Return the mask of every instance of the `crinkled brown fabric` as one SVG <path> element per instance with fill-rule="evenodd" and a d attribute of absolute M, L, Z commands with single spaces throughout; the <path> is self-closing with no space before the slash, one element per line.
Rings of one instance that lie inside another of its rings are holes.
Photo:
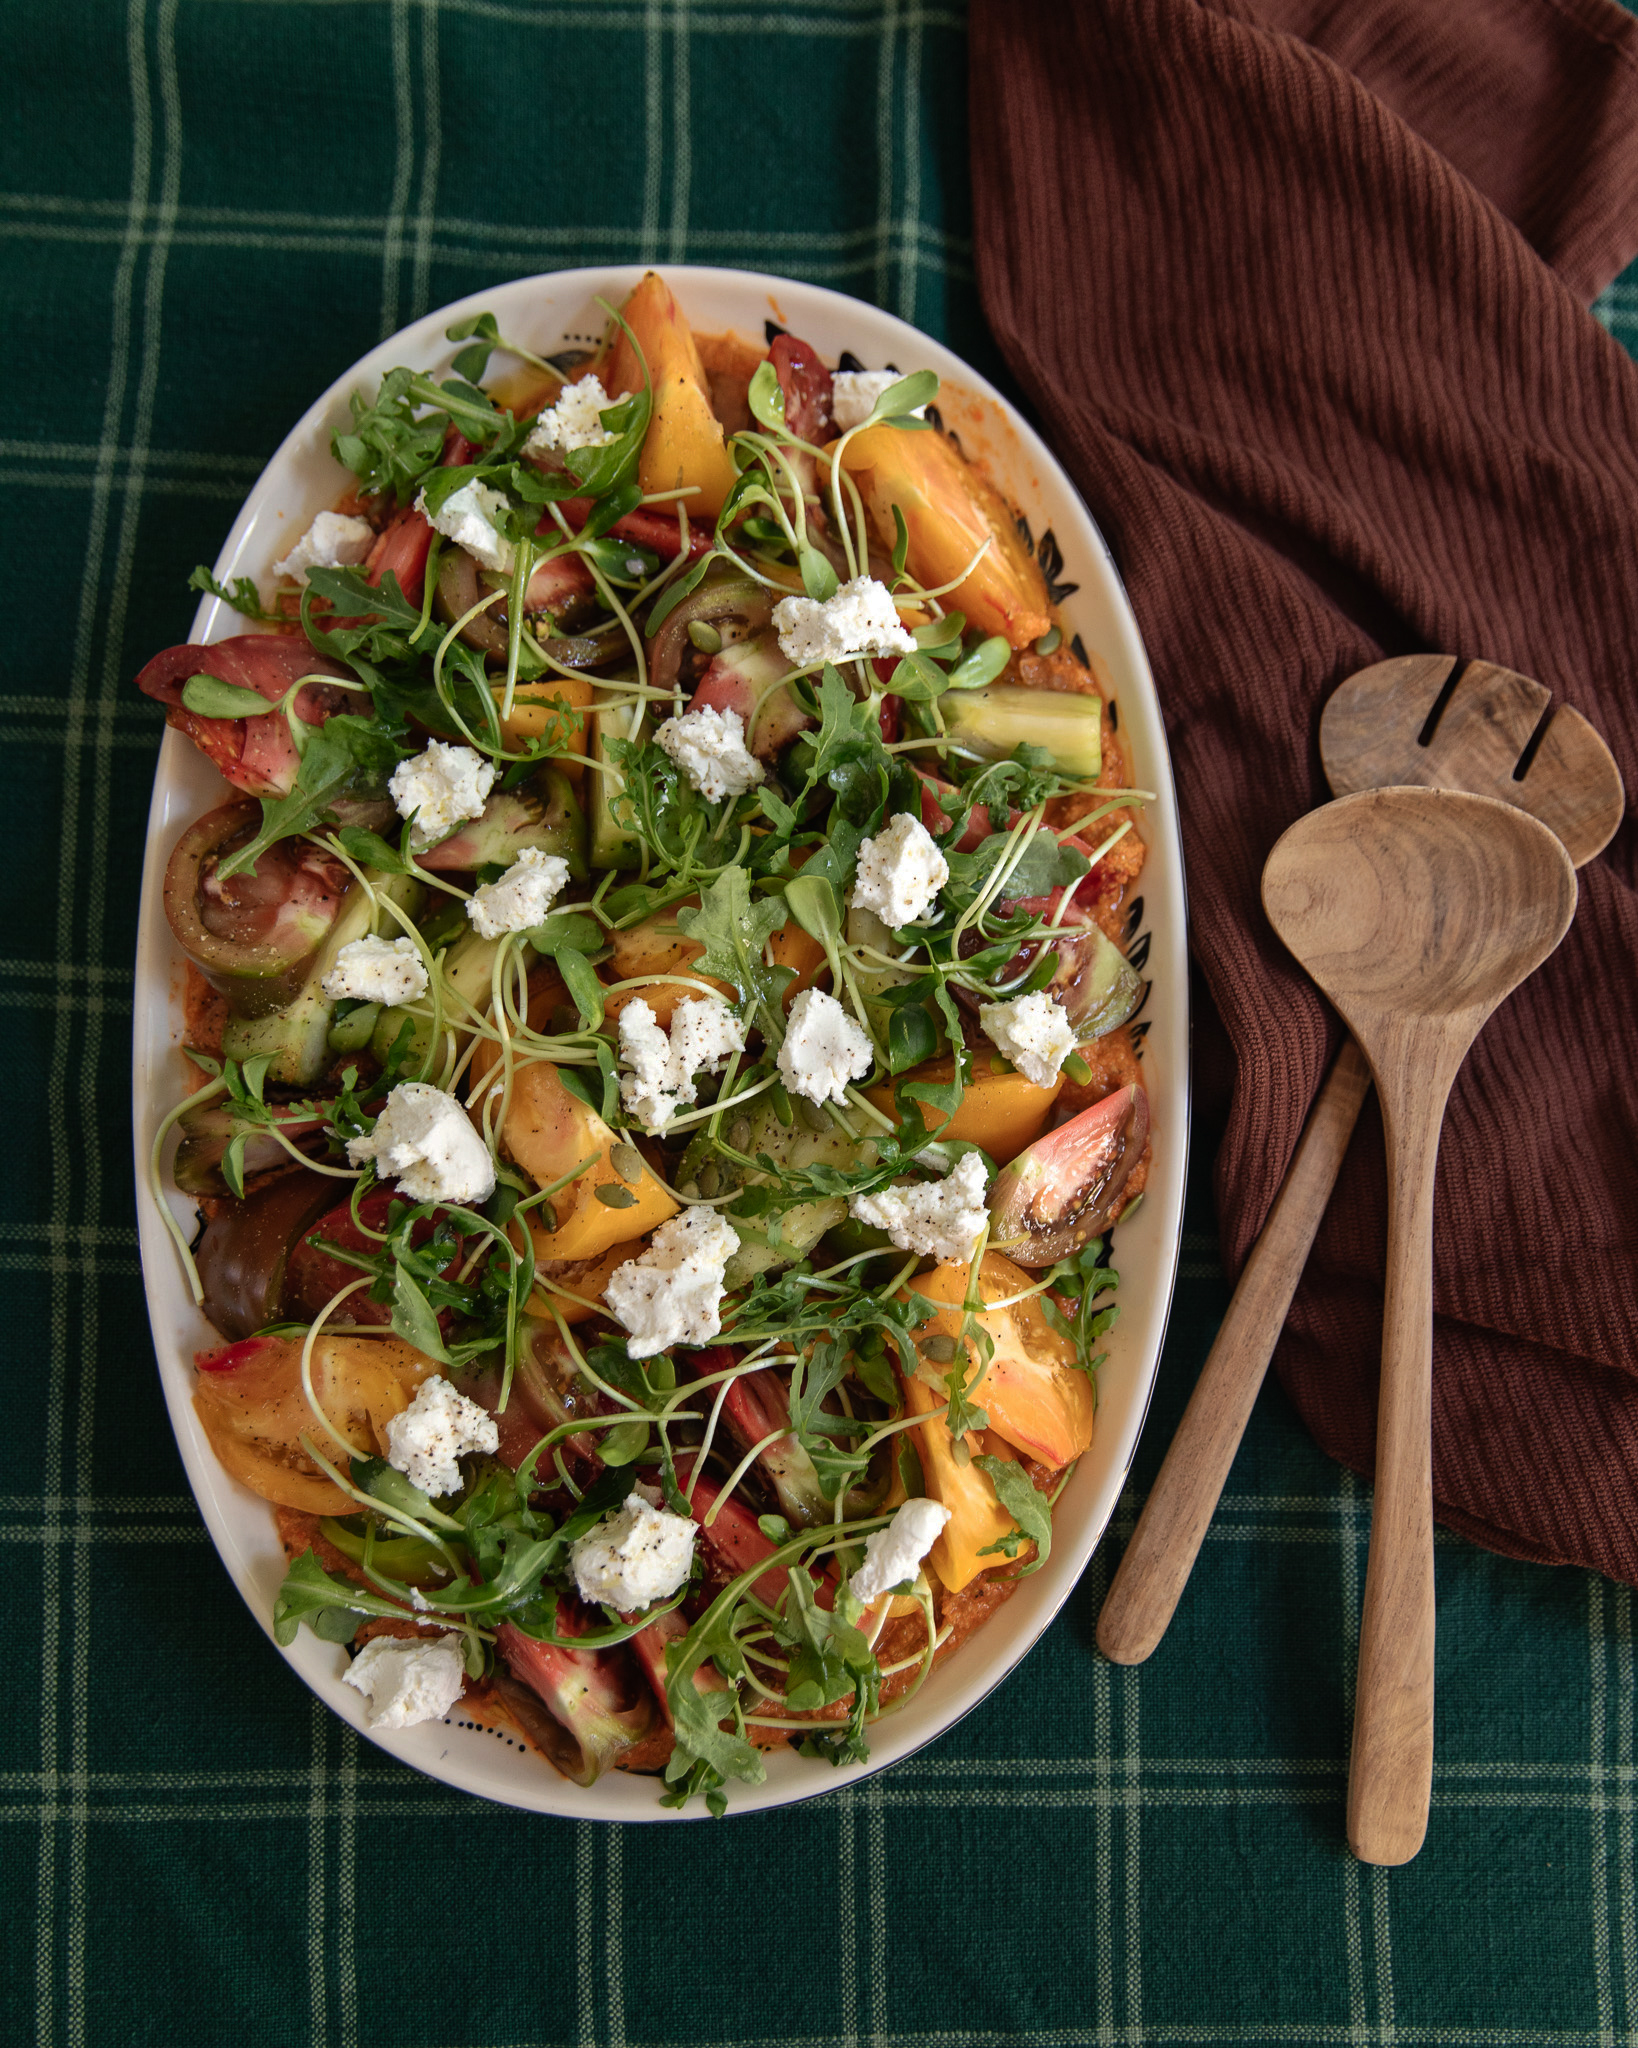
<path fill-rule="evenodd" d="M 974 0 L 970 78 L 977 255 L 985 308 L 996 337 L 1112 544 L 1157 672 L 1178 782 L 1196 961 L 1234 1078 L 1217 1183 L 1225 1256 L 1237 1272 L 1263 1221 L 1338 1038 L 1334 1020 L 1266 926 L 1257 894 L 1265 855 L 1288 823 L 1328 797 L 1316 748 L 1320 706 L 1345 676 L 1387 655 L 1430 649 L 1488 658 L 1535 676 L 1593 720 L 1638 788 L 1638 371 L 1582 304 L 1638 249 L 1638 22 L 1605 0 L 1232 0 Z M 1437 1179 L 1434 1476 L 1440 1518 L 1498 1551 L 1638 1575 L 1638 834 L 1629 815 L 1611 848 L 1582 873 L 1579 915 L 1561 950 L 1485 1027 L 1452 1093 Z M 1373 1103 L 1361 1122 L 1276 1359 L 1282 1379 L 1322 1447 L 1363 1474 L 1372 1470 L 1386 1210 L 1381 1134 Z"/>

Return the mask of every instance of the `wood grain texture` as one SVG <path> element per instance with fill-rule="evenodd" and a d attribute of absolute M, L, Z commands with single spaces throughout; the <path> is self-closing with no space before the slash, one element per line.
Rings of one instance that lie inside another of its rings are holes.
<path fill-rule="evenodd" d="M 1301 819 L 1277 843 L 1264 870 L 1262 900 L 1276 932 L 1346 1019 L 1371 1066 L 1382 1109 L 1389 1171 L 1389 1239 L 1375 1489 L 1361 1637 L 1348 1803 L 1348 1841 L 1363 1861 L 1397 1865 L 1416 1854 L 1426 1833 L 1433 1751 L 1434 1599 L 1431 1457 L 1432 1226 L 1438 1135 L 1451 1082 L 1490 1011 L 1557 946 L 1575 911 L 1576 885 L 1572 859 L 1551 829 L 1502 800 L 1439 790 L 1395 788 L 1347 796 Z"/>
<path fill-rule="evenodd" d="M 1564 843 L 1578 867 L 1601 851 L 1619 826 L 1626 801 L 1617 762 L 1599 735 L 1573 707 L 1559 703 L 1522 777 L 1515 774 L 1552 700 L 1550 692 L 1531 678 L 1487 661 L 1466 662 L 1426 741 L 1422 736 L 1458 663 L 1451 655 L 1429 654 L 1394 658 L 1356 672 L 1331 695 L 1320 718 L 1320 746 L 1327 779 L 1337 796 L 1391 785 L 1436 787 L 1492 796 L 1543 820 Z"/>
<path fill-rule="evenodd" d="M 1221 1495 L 1369 1087 L 1370 1070 L 1356 1042 L 1347 1040 L 1312 1108 L 1280 1193 L 1256 1242 L 1100 1612 L 1097 1633 L 1098 1646 L 1114 1663 L 1135 1664 L 1151 1655 L 1172 1619 Z"/>
<path fill-rule="evenodd" d="M 1221 1495 L 1334 1185 L 1370 1079 L 1364 1057 L 1350 1041 L 1316 1101 L 1284 1184 L 1247 1262 L 1226 1316 L 1104 1603 L 1098 1626 L 1099 1647 L 1116 1663 L 1135 1664 L 1151 1655 L 1172 1618 Z M 1333 694 L 1321 719 L 1322 758 L 1337 796 L 1386 783 L 1460 789 L 1497 798 L 1542 819 L 1564 839 L 1577 866 L 1601 849 L 1619 825 L 1625 801 L 1619 769 L 1600 737 L 1568 706 L 1559 706 L 1522 779 L 1513 776 L 1551 698 L 1540 684 L 1497 665 L 1432 653 L 1378 663 L 1354 675 Z M 1462 670 L 1425 745 L 1422 738 L 1458 666 Z"/>

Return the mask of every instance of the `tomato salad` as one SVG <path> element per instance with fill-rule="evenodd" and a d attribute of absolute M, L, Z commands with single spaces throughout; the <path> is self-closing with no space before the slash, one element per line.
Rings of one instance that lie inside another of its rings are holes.
<path fill-rule="evenodd" d="M 154 1144 L 153 1189 L 218 1345 L 197 1354 L 195 1409 L 224 1468 L 274 1506 L 289 1564 L 273 1628 L 345 1644 L 374 1729 L 460 1713 L 521 1738 L 581 1785 L 611 1766 L 658 1774 L 668 1804 L 761 1781 L 771 1746 L 841 1762 L 1049 1554 L 1053 1507 L 1094 1433 L 1099 1339 L 1116 1312 L 1110 1231 L 1143 1189 L 1150 1122 L 1132 1021 L 1145 990 L 1123 944 L 1144 849 L 1114 708 L 1057 615 L 1059 562 L 945 431 L 932 372 L 829 365 L 793 334 L 699 336 L 652 272 L 610 316 L 602 347 L 541 359 L 479 316 L 443 379 L 395 369 L 332 442 L 353 483 L 257 584 L 195 574 L 253 629 L 157 655 L 138 680 L 230 785 L 178 839 L 164 878 L 164 907 L 187 964 L 187 1093 Z M 161 1192 L 168 1171 L 202 1218 L 191 1247 Z"/>

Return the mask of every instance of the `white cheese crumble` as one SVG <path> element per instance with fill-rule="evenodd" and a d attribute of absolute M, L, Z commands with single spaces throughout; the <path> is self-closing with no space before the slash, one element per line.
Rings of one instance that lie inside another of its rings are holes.
<path fill-rule="evenodd" d="M 848 1580 L 850 1592 L 865 1606 L 871 1605 L 897 1585 L 915 1581 L 925 1558 L 950 1518 L 949 1508 L 928 1498 L 913 1498 L 901 1504 L 889 1525 L 867 1538 L 864 1561 Z"/>
<path fill-rule="evenodd" d="M 394 1006 L 423 997 L 429 985 L 428 973 L 413 941 L 407 935 L 391 940 L 369 935 L 340 947 L 333 966 L 321 980 L 322 993 L 333 999 L 350 999 Z"/>
<path fill-rule="evenodd" d="M 793 664 L 804 668 L 855 657 L 913 653 L 916 644 L 912 633 L 901 624 L 894 601 L 885 584 L 864 574 L 841 585 L 831 598 L 821 601 L 792 596 L 781 599 L 771 614 L 782 652 Z"/>
<path fill-rule="evenodd" d="M 423 852 L 449 835 L 461 822 L 481 817 L 496 774 L 496 766 L 470 747 L 432 740 L 421 754 L 398 764 L 389 779 L 388 788 L 401 819 L 418 812 L 411 838 L 412 851 Z"/>
<path fill-rule="evenodd" d="M 584 1601 L 630 1613 L 672 1595 L 687 1581 L 692 1565 L 696 1528 L 692 1519 L 661 1510 L 640 1492 L 632 1491 L 621 1508 L 571 1545 L 570 1561 L 579 1594 Z"/>
<path fill-rule="evenodd" d="M 274 574 L 305 586 L 309 569 L 358 565 L 367 558 L 375 542 L 375 532 L 366 520 L 326 510 L 318 514 L 307 531 L 295 544 L 286 556 L 274 564 Z"/>
<path fill-rule="evenodd" d="M 981 1155 L 968 1152 L 945 1180 L 889 1187 L 877 1193 L 851 1197 L 849 1207 L 853 1219 L 887 1232 L 895 1248 L 948 1262 L 969 1263 L 989 1215 L 984 1198 L 988 1175 Z"/>
<path fill-rule="evenodd" d="M 902 812 L 894 816 L 885 830 L 860 845 L 854 885 L 849 900 L 852 907 L 873 912 L 893 931 L 926 917 L 935 907 L 939 892 L 949 877 L 949 865 L 929 832 L 916 815 Z"/>
<path fill-rule="evenodd" d="M 765 767 L 745 746 L 745 727 L 739 711 L 705 708 L 665 720 L 654 734 L 658 744 L 681 769 L 695 789 L 712 802 L 739 795 L 764 781 Z"/>
<path fill-rule="evenodd" d="M 433 1499 L 455 1492 L 462 1484 L 458 1457 L 474 1452 L 495 1453 L 498 1447 L 498 1428 L 494 1417 L 438 1374 L 422 1381 L 408 1407 L 386 1423 L 387 1462 Z"/>
<path fill-rule="evenodd" d="M 534 848 L 526 848 L 500 878 L 477 889 L 466 905 L 466 914 L 480 938 L 495 939 L 507 933 L 528 930 L 543 923 L 554 901 L 571 876 L 567 860 Z"/>
<path fill-rule="evenodd" d="M 371 1730 L 390 1730 L 444 1718 L 461 1695 L 465 1673 L 462 1640 L 458 1634 L 448 1633 L 426 1640 L 377 1636 L 364 1643 L 343 1675 L 344 1682 L 366 1696 L 369 1703 L 365 1721 Z"/>
<path fill-rule="evenodd" d="M 355 1166 L 372 1160 L 381 1179 L 396 1179 L 400 1192 L 413 1201 L 472 1205 L 487 1200 L 495 1185 L 494 1161 L 461 1105 L 453 1096 L 424 1082 L 406 1082 L 393 1087 L 372 1131 L 347 1141 L 348 1157 Z"/>
<path fill-rule="evenodd" d="M 831 994 L 811 988 L 798 995 L 790 1010 L 785 1038 L 777 1057 L 777 1066 L 789 1090 L 817 1104 L 844 1100 L 848 1083 L 869 1073 L 875 1056 L 868 1035 Z"/>
<path fill-rule="evenodd" d="M 629 1333 L 628 1352 L 634 1358 L 646 1357 L 680 1344 L 697 1345 L 708 1343 L 721 1332 L 719 1313 L 726 1263 L 739 1248 L 739 1235 L 713 1210 L 702 1206 L 690 1208 L 658 1227 L 648 1251 L 616 1268 L 603 1295 L 611 1312 Z"/>
<path fill-rule="evenodd" d="M 1076 1035 L 1063 1006 L 1044 991 L 1037 990 L 1009 1002 L 985 1004 L 979 1009 L 981 1028 L 998 1050 L 1034 1085 L 1044 1088 L 1052 1086 L 1066 1058 L 1076 1049 Z"/>
<path fill-rule="evenodd" d="M 497 531 L 496 519 L 509 508 L 505 495 L 473 479 L 450 494 L 435 513 L 428 508 L 424 489 L 416 498 L 415 505 L 438 533 L 466 550 L 483 567 L 495 573 L 509 574 L 514 564 L 514 547 Z"/>
<path fill-rule="evenodd" d="M 600 423 L 600 414 L 614 403 L 594 372 L 573 383 L 564 385 L 556 402 L 538 415 L 536 423 L 524 446 L 524 454 L 560 453 L 582 448 L 594 448 L 610 444 L 618 437 Z"/>
<path fill-rule="evenodd" d="M 730 1054 L 745 1050 L 745 1028 L 727 1003 L 716 997 L 681 1000 L 673 1012 L 669 1033 L 659 1026 L 652 1006 L 638 997 L 626 1005 L 619 1015 L 619 1051 L 630 1071 L 621 1076 L 621 1106 L 651 1134 L 662 1131 L 680 1103 L 695 1101 L 695 1075 L 720 1072 Z"/>
<path fill-rule="evenodd" d="M 834 374 L 832 388 L 832 410 L 835 427 L 840 434 L 863 424 L 885 391 L 902 380 L 903 373 L 884 369 L 880 371 L 839 371 Z M 912 416 L 919 418 L 925 415 L 925 405 L 910 409 Z"/>

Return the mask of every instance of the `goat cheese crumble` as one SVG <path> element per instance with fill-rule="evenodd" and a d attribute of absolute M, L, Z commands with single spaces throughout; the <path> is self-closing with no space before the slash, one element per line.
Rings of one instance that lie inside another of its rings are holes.
<path fill-rule="evenodd" d="M 641 1492 L 633 1490 L 619 1510 L 576 1541 L 570 1548 L 570 1562 L 580 1597 L 588 1603 L 604 1605 L 628 1614 L 676 1592 L 687 1581 L 692 1565 L 696 1528 L 692 1519 L 662 1510 Z"/>
<path fill-rule="evenodd" d="M 496 765 L 470 747 L 432 740 L 421 754 L 398 764 L 388 781 L 388 789 L 401 819 L 417 814 L 411 837 L 412 851 L 424 852 L 454 831 L 461 822 L 481 817 L 496 775 Z"/>
<path fill-rule="evenodd" d="M 850 1591 L 864 1606 L 870 1606 L 897 1585 L 915 1581 L 927 1554 L 951 1517 L 948 1507 L 927 1498 L 913 1498 L 902 1503 L 887 1527 L 872 1534 L 866 1541 L 864 1561 L 848 1582 Z"/>
<path fill-rule="evenodd" d="M 901 624 L 894 600 L 884 584 L 865 574 L 841 585 L 831 598 L 821 601 L 791 595 L 775 604 L 772 615 L 781 651 L 794 665 L 804 668 L 855 657 L 913 653 L 916 644 L 912 633 Z"/>
<path fill-rule="evenodd" d="M 630 1070 L 620 1077 L 622 1107 L 651 1134 L 662 1132 L 680 1103 L 695 1101 L 695 1075 L 719 1072 L 731 1054 L 745 1049 L 745 1028 L 727 1003 L 716 997 L 681 1000 L 674 1009 L 668 1034 L 647 1002 L 637 997 L 621 1010 L 619 1018 L 619 1054 Z"/>
<path fill-rule="evenodd" d="M 848 1209 L 855 1220 L 885 1231 L 896 1248 L 950 1262 L 970 1262 L 989 1215 L 984 1198 L 988 1175 L 981 1155 L 968 1152 L 945 1180 L 889 1187 L 875 1194 L 852 1196 Z"/>
<path fill-rule="evenodd" d="M 465 1672 L 462 1639 L 457 1633 L 446 1633 L 428 1640 L 379 1636 L 367 1640 L 343 1674 L 343 1682 L 367 1696 L 366 1722 L 371 1730 L 390 1730 L 444 1718 L 462 1693 Z"/>
<path fill-rule="evenodd" d="M 358 565 L 368 557 L 376 537 L 374 531 L 365 519 L 325 510 L 318 514 L 307 531 L 283 558 L 274 564 L 274 574 L 306 585 L 309 569 Z"/>
<path fill-rule="evenodd" d="M 746 748 L 744 722 L 739 712 L 708 707 L 665 720 L 655 732 L 657 743 L 681 769 L 695 789 L 711 801 L 741 795 L 764 780 L 764 765 Z"/>
<path fill-rule="evenodd" d="M 407 935 L 391 940 L 376 936 L 367 936 L 342 946 L 337 953 L 334 966 L 321 978 L 321 991 L 332 999 L 348 999 L 394 1006 L 423 997 L 429 986 L 429 975 L 413 941 Z"/>
<path fill-rule="evenodd" d="M 1036 1087 L 1052 1087 L 1066 1058 L 1076 1049 L 1076 1035 L 1063 1006 L 1044 991 L 1037 990 L 1009 1002 L 982 1004 L 979 1015 L 982 1030 L 999 1051 Z"/>
<path fill-rule="evenodd" d="M 889 370 L 877 371 L 839 371 L 834 374 L 832 386 L 832 411 L 835 427 L 839 433 L 858 427 L 867 419 L 886 390 L 902 380 L 902 373 Z M 922 418 L 925 413 L 925 405 L 911 408 L 911 416 Z"/>
<path fill-rule="evenodd" d="M 505 495 L 474 479 L 451 493 L 434 513 L 428 508 L 425 491 L 419 493 L 414 504 L 438 533 L 466 550 L 483 567 L 495 573 L 509 574 L 514 564 L 514 547 L 497 531 L 496 520 L 509 509 Z"/>
<path fill-rule="evenodd" d="M 523 449 L 525 454 L 565 453 L 571 450 L 606 446 L 618 437 L 601 424 L 600 414 L 614 403 L 594 372 L 573 383 L 564 384 L 554 405 L 541 411 Z"/>
<path fill-rule="evenodd" d="M 785 1038 L 777 1057 L 778 1069 L 789 1089 L 816 1104 L 844 1100 L 849 1082 L 867 1075 L 875 1060 L 868 1035 L 830 993 L 811 988 L 798 995 L 790 1010 Z"/>
<path fill-rule="evenodd" d="M 405 1082 L 393 1087 L 372 1131 L 347 1141 L 348 1158 L 356 1166 L 372 1160 L 381 1179 L 396 1179 L 399 1191 L 413 1201 L 474 1205 L 487 1199 L 495 1187 L 495 1162 L 460 1104 L 453 1096 L 424 1082 Z"/>
<path fill-rule="evenodd" d="M 440 1375 L 433 1375 L 421 1383 L 408 1407 L 386 1423 L 387 1462 L 433 1499 L 454 1492 L 462 1485 L 458 1457 L 475 1452 L 495 1453 L 498 1448 L 498 1428 L 494 1417 Z"/>
<path fill-rule="evenodd" d="M 680 1344 L 698 1345 L 710 1342 L 721 1330 L 719 1313 L 726 1263 L 739 1248 L 739 1236 L 714 1210 L 703 1207 L 690 1208 L 658 1227 L 649 1250 L 615 1268 L 603 1297 L 612 1314 L 629 1333 L 628 1352 L 632 1358 L 646 1357 Z"/>
<path fill-rule="evenodd" d="M 885 830 L 860 845 L 854 885 L 849 899 L 852 907 L 872 911 L 893 931 L 927 917 L 936 904 L 940 890 L 949 878 L 949 865 L 931 835 L 916 816 L 904 811 L 894 816 Z"/>
<path fill-rule="evenodd" d="M 479 887 L 467 902 L 465 912 L 479 937 L 491 940 L 512 932 L 528 930 L 543 923 L 554 901 L 571 876 L 566 859 L 528 847 L 497 881 Z"/>

